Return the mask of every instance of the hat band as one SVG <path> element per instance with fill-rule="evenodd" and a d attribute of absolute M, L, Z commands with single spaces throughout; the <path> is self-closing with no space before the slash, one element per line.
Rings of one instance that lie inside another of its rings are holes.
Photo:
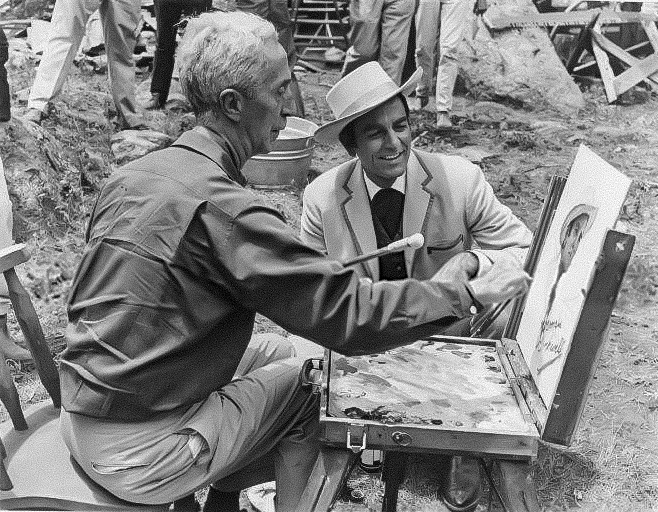
<path fill-rule="evenodd" d="M 367 90 L 366 93 L 360 96 L 351 103 L 343 110 L 341 114 L 336 116 L 337 119 L 344 118 L 372 105 L 376 105 L 380 100 L 381 97 L 394 92 L 400 89 L 391 81 L 382 84 L 372 89 Z"/>

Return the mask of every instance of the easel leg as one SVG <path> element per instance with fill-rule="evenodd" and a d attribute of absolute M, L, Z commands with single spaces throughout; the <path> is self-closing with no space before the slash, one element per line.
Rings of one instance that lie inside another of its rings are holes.
<path fill-rule="evenodd" d="M 329 510 L 337 498 L 358 458 L 359 454 L 343 448 L 323 447 L 319 455 L 308 481 L 307 486 L 295 512 L 325 512 Z"/>
<path fill-rule="evenodd" d="M 397 506 L 398 490 L 404 479 L 408 454 L 403 452 L 387 451 L 384 455 L 382 473 L 382 480 L 385 484 L 385 488 L 382 506 L 382 512 L 395 512 Z"/>
<path fill-rule="evenodd" d="M 499 491 L 504 507 L 507 512 L 539 512 L 541 511 L 531 473 L 530 464 L 526 462 L 499 461 L 498 465 L 500 473 L 500 482 Z"/>

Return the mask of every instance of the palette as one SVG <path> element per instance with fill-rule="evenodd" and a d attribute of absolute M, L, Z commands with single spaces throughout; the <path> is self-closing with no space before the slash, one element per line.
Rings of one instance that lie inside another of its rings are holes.
<path fill-rule="evenodd" d="M 334 417 L 370 419 L 385 423 L 441 425 L 446 427 L 526 432 L 528 427 L 520 411 L 511 386 L 505 374 L 494 343 L 480 345 L 428 339 L 381 354 L 348 358 L 333 353 L 330 377 L 329 413 Z"/>

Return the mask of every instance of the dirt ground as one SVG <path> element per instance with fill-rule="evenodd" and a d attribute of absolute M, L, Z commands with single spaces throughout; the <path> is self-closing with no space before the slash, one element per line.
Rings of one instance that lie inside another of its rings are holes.
<path fill-rule="evenodd" d="M 433 113 L 429 110 L 411 114 L 416 147 L 432 151 L 461 155 L 478 160 L 499 198 L 533 229 L 551 177 L 554 173 L 566 174 L 579 144 L 585 144 L 634 180 L 617 227 L 638 236 L 635 250 L 612 320 L 610 332 L 574 442 L 568 449 L 542 444 L 533 469 L 539 497 L 544 510 L 635 511 L 658 511 L 658 348 L 656 344 L 658 308 L 658 99 L 639 89 L 626 96 L 622 104 L 607 105 L 601 85 L 595 81 L 583 89 L 588 104 L 582 113 L 569 119 L 547 110 L 527 111 L 472 97 L 465 90 L 457 97 L 453 120 L 460 130 L 448 136 L 438 134 L 432 129 Z M 98 187 L 111 170 L 110 136 L 116 128 L 106 119 L 113 114 L 105 75 L 83 68 L 75 70 L 41 130 L 26 125 L 15 118 L 0 129 L 0 146 L 16 211 L 16 238 L 27 243 L 34 257 L 18 271 L 30 291 L 54 354 L 61 352 L 66 321 L 65 299 L 82 250 L 84 226 Z M 444 511 L 436 496 L 436 477 L 431 470 L 431 459 L 416 457 L 400 495 L 399 511 Z M 308 118 L 320 124 L 331 118 L 323 97 L 337 78 L 337 72 L 298 72 Z M 383 490 L 378 478 L 355 472 L 350 485 L 362 489 L 367 496 L 363 504 L 340 502 L 335 510 L 379 510 Z M 301 189 L 293 187 L 257 191 L 280 208 L 295 230 L 299 225 Z M 22 398 L 26 404 L 47 398 L 31 366 L 11 365 Z M 14 116 L 19 117 L 25 110 L 25 91 L 33 79 L 34 62 L 28 61 L 24 66 L 9 69 L 14 98 Z M 176 137 L 190 122 L 180 110 L 149 114 L 150 122 L 158 129 Z M 347 159 L 347 154 L 337 146 L 320 145 L 314 150 L 313 172 L 322 172 Z M 478 510 L 499 510 L 495 502 L 484 497 Z M 260 317 L 257 330 L 282 330 Z M 16 322 L 12 323 L 12 332 L 20 337 Z M 148 73 L 142 73 L 138 81 L 148 79 Z"/>

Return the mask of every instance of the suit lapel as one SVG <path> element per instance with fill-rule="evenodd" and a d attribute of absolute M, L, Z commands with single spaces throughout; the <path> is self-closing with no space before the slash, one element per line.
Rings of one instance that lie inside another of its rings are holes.
<path fill-rule="evenodd" d="M 405 206 L 403 216 L 403 236 L 406 237 L 418 233 L 426 235 L 426 230 L 425 221 L 431 202 L 432 197 L 429 188 L 432 176 L 426 168 L 421 163 L 416 153 L 412 150 L 407 166 L 405 200 Z M 405 260 L 408 277 L 412 276 L 413 265 L 414 257 L 417 251 L 409 249 L 405 251 Z M 419 251 L 425 250 L 422 247 Z"/>
<path fill-rule="evenodd" d="M 358 159 L 352 168 L 352 172 L 347 174 L 343 187 L 346 196 L 341 204 L 343 216 L 350 233 L 357 255 L 365 254 L 378 249 L 370 210 L 370 203 L 363 176 L 361 164 Z M 362 263 L 367 274 L 376 282 L 379 278 L 379 267 L 377 259 L 372 259 Z"/>

